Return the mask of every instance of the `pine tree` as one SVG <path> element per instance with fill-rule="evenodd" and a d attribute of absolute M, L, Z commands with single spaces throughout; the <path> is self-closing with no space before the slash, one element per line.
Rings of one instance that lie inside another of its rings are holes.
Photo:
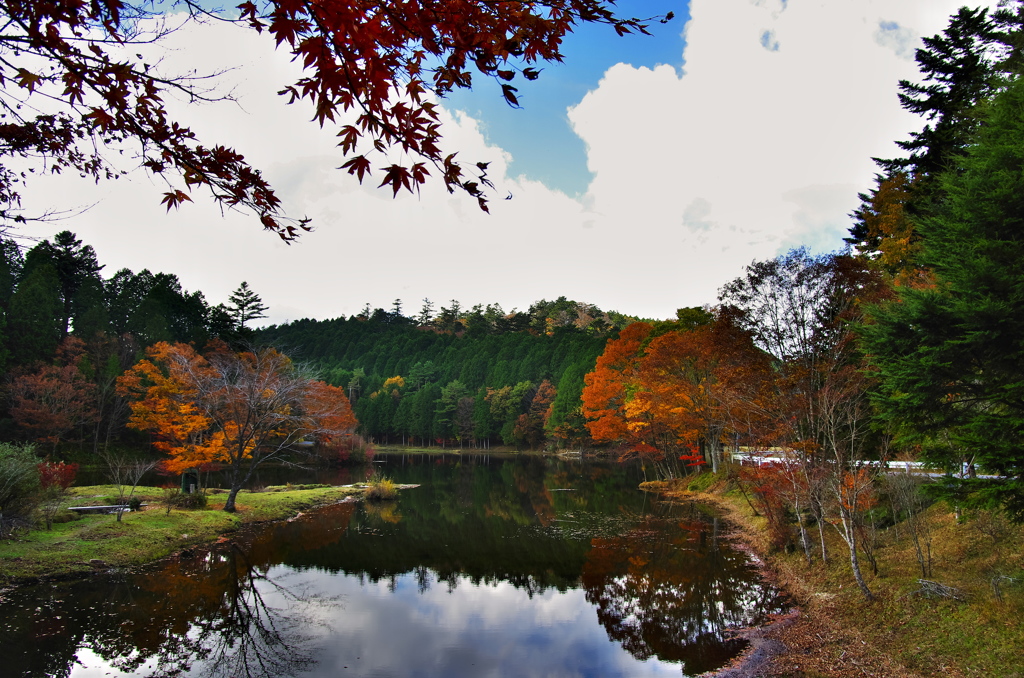
<path fill-rule="evenodd" d="M 234 318 L 237 330 L 246 330 L 246 323 L 266 316 L 264 312 L 269 308 L 262 303 L 261 297 L 249 287 L 247 282 L 243 281 L 238 289 L 233 292 L 229 299 L 230 304 L 229 308 Z"/>
<path fill-rule="evenodd" d="M 874 309 L 875 324 L 865 328 L 866 344 L 883 381 L 878 400 L 882 415 L 899 428 L 904 442 L 921 445 L 926 458 L 957 472 L 965 462 L 1001 479 L 949 479 L 947 489 L 985 506 L 1001 506 L 1024 522 L 1024 266 L 1024 84 L 1018 78 L 991 102 L 975 143 L 961 161 L 962 171 L 944 174 L 942 186 L 945 198 L 937 215 L 921 222 L 924 243 L 923 260 L 935 273 L 938 284 L 926 289 L 902 289 L 900 299 Z"/>

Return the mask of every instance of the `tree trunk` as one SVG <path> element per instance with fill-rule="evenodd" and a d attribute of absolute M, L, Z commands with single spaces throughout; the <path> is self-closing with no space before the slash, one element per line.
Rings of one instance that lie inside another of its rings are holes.
<path fill-rule="evenodd" d="M 812 562 L 811 548 L 810 541 L 802 511 L 798 500 L 794 502 L 793 508 L 797 519 L 800 534 L 801 542 L 805 555 L 806 562 L 810 566 Z"/>
<path fill-rule="evenodd" d="M 863 577 L 859 564 L 857 552 L 856 527 L 853 522 L 853 516 L 844 511 L 841 517 L 843 524 L 843 536 L 848 546 L 850 557 L 851 567 L 856 583 L 867 601 L 874 601 L 875 597 L 867 585 Z"/>
<path fill-rule="evenodd" d="M 223 510 L 230 513 L 234 513 L 236 510 L 235 500 L 240 487 L 233 485 L 230 490 Z"/>
<path fill-rule="evenodd" d="M 821 545 L 822 557 L 822 563 L 828 563 L 828 554 L 825 539 L 823 518 L 819 517 L 818 522 L 819 537 Z"/>

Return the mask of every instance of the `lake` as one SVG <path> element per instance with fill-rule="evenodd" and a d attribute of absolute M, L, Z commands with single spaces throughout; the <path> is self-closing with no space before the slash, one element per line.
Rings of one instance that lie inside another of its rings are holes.
<path fill-rule="evenodd" d="M 0 676 L 305 677 L 543 677 L 688 676 L 722 667 L 745 647 L 729 631 L 759 624 L 787 607 L 777 590 L 763 581 L 748 557 L 725 538 L 726 529 L 713 510 L 693 503 L 670 503 L 637 489 L 643 475 L 639 467 L 547 457 L 449 454 L 379 456 L 374 467 L 399 483 L 419 484 L 388 504 L 338 504 L 310 512 L 294 520 L 255 528 L 221 543 L 137 571 L 98 574 L 84 580 L 25 587 L 0 594 Z"/>

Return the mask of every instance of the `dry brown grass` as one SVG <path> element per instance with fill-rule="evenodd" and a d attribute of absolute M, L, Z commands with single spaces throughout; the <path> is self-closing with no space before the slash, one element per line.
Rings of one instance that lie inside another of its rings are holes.
<path fill-rule="evenodd" d="M 687 497 L 713 502 L 722 508 L 737 527 L 738 536 L 765 558 L 771 574 L 795 599 L 803 611 L 794 624 L 769 632 L 789 648 L 758 675 L 785 676 L 919 676 L 1024 678 L 1024 558 L 1024 527 L 1011 525 L 998 515 L 983 512 L 967 513 L 959 523 L 947 505 L 933 505 L 924 515 L 932 535 L 932 580 L 955 588 L 964 594 L 967 601 L 931 598 L 919 594 L 921 573 L 915 551 L 905 526 L 894 526 L 880 535 L 878 576 L 865 573 L 877 601 L 865 602 L 854 584 L 844 544 L 830 527 L 826 534 L 831 557 L 828 565 L 817 561 L 808 568 L 801 553 L 770 553 L 763 518 L 757 518 L 739 492 L 728 491 L 723 481 L 698 494 L 677 487 L 673 490 Z M 1011 577 L 1000 581 L 999 596 L 992 586 L 993 577 Z"/>

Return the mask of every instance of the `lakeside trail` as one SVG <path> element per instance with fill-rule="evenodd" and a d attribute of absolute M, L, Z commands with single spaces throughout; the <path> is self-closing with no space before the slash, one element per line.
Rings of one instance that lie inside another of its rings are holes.
<path fill-rule="evenodd" d="M 752 641 L 745 654 L 708 678 L 792 677 L 799 678 L 841 678 L 869 676 L 883 678 L 1024 678 L 1024 527 L 1002 512 L 973 507 L 960 510 L 942 501 L 928 502 L 919 510 L 917 523 L 909 525 L 889 503 L 882 487 L 878 513 L 861 537 L 872 539 L 870 560 L 866 554 L 861 566 L 874 600 L 867 600 L 853 579 L 847 545 L 839 531 L 823 524 L 810 564 L 794 542 L 789 549 L 772 549 L 768 521 L 729 476 L 706 473 L 680 481 L 643 483 L 640 488 L 661 494 L 670 501 L 701 502 L 715 506 L 729 527 L 729 538 L 742 547 L 761 568 L 763 576 L 790 596 L 795 610 L 763 628 L 739 630 L 737 634 Z"/>

